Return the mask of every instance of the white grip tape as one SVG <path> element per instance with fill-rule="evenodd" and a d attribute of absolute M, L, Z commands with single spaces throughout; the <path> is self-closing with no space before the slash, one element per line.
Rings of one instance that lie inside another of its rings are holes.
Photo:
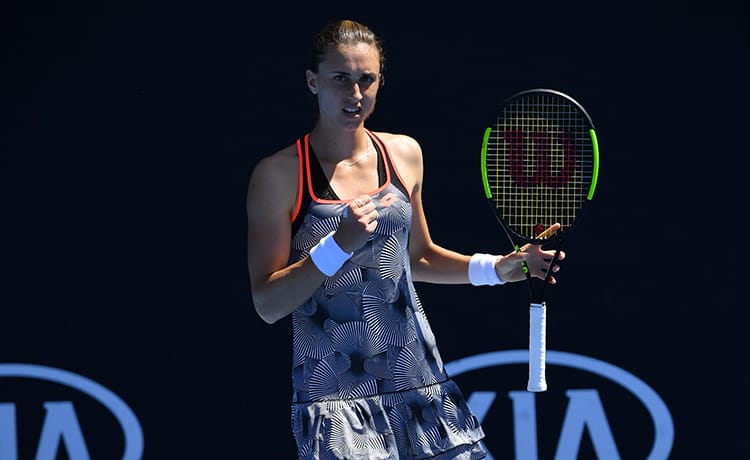
<path fill-rule="evenodd" d="M 530 307 L 530 325 L 529 348 L 529 377 L 527 390 L 531 392 L 542 392 L 547 390 L 547 386 L 545 373 L 546 361 L 546 305 L 543 301 L 542 303 L 532 303 Z"/>

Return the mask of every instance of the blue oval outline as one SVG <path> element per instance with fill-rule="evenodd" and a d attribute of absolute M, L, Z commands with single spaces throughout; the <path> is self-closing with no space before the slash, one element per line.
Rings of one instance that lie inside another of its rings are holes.
<path fill-rule="evenodd" d="M 69 371 L 40 365 L 11 363 L 0 363 L 0 378 L 6 377 L 23 378 L 34 378 L 48 381 L 68 386 L 84 393 L 94 398 L 107 408 L 115 417 L 123 429 L 125 440 L 125 447 L 122 460 L 139 460 L 143 453 L 144 446 L 143 431 L 134 413 L 122 399 L 110 390 L 95 381 Z"/>
<path fill-rule="evenodd" d="M 593 373 L 619 384 L 637 397 L 650 413 L 655 430 L 654 443 L 650 453 L 646 460 L 661 460 L 668 459 L 673 445 L 674 437 L 674 423 L 668 407 L 657 393 L 641 379 L 623 369 L 606 362 L 586 356 L 567 352 L 548 350 L 546 354 L 546 363 L 579 369 Z M 452 376 L 487 367 L 509 364 L 521 364 L 528 363 L 528 349 L 489 352 L 458 359 L 445 364 L 445 370 Z"/>

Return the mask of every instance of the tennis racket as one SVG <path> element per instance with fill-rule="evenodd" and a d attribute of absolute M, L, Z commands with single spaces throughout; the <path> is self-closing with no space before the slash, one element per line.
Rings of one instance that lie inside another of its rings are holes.
<path fill-rule="evenodd" d="M 555 251 L 554 262 L 559 254 L 564 239 L 583 210 L 593 197 L 598 178 L 599 158 L 597 136 L 591 119 L 583 107 L 571 97 L 561 92 L 548 89 L 533 89 L 520 92 L 503 101 L 492 124 L 484 132 L 481 154 L 482 180 L 486 197 L 494 214 L 515 250 L 519 252 L 524 244 L 542 244 Z M 546 306 L 544 291 L 553 264 L 551 262 L 543 279 L 533 278 L 524 262 L 530 301 L 529 371 L 528 391 L 537 392 L 546 391 Z M 546 231 L 555 223 L 560 223 L 560 228 L 555 232 Z"/>

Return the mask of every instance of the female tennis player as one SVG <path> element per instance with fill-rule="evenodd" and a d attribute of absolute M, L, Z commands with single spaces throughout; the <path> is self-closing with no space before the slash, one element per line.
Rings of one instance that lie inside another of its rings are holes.
<path fill-rule="evenodd" d="M 450 284 L 495 285 L 526 280 L 521 264 L 524 260 L 535 277 L 543 277 L 550 263 L 555 273 L 560 267 L 551 261 L 555 254 L 533 244 L 503 256 L 480 253 L 466 255 L 441 247 L 431 239 L 422 203 L 423 158 L 419 143 L 408 135 L 369 131 L 364 124 L 373 111 L 382 82 L 385 58 L 382 42 L 367 26 L 345 19 L 327 25 L 316 35 L 305 83 L 318 102 L 318 118 L 311 132 L 302 134 L 296 142 L 259 161 L 250 178 L 247 199 L 248 229 L 248 262 L 253 302 L 258 315 L 269 324 L 291 315 L 293 335 L 292 428 L 300 459 L 478 459 L 486 456 L 479 442 L 485 434 L 456 384 L 447 376 L 423 307 L 414 288 L 413 281 Z"/>

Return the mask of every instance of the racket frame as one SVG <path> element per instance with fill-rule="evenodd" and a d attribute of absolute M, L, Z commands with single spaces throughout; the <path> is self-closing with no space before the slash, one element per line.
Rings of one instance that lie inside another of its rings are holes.
<path fill-rule="evenodd" d="M 530 300 L 529 321 L 529 376 L 526 389 L 531 392 L 542 392 L 547 390 L 546 373 L 546 302 L 543 301 L 544 291 L 553 263 L 549 264 L 539 292 L 535 291 L 533 277 L 524 261 L 523 270 L 526 277 Z M 578 219 L 579 211 L 572 223 L 556 232 L 550 232 L 549 228 L 534 237 L 530 238 L 513 230 L 497 211 L 487 172 L 487 153 L 492 127 L 485 128 L 481 152 L 481 169 L 484 192 L 493 213 L 511 244 L 516 252 L 521 252 L 521 244 L 548 244 L 552 242 L 555 254 L 552 260 L 557 260 L 562 244 L 563 237 L 568 233 Z M 502 103 L 501 107 L 508 105 L 513 100 L 535 93 L 555 95 L 568 101 L 582 114 L 589 127 L 588 132 L 591 140 L 592 160 L 592 168 L 589 188 L 581 205 L 581 209 L 593 199 L 598 181 L 599 163 L 599 143 L 593 123 L 589 115 L 582 105 L 568 95 L 559 91 L 545 88 L 536 88 L 519 92 L 509 97 Z"/>

